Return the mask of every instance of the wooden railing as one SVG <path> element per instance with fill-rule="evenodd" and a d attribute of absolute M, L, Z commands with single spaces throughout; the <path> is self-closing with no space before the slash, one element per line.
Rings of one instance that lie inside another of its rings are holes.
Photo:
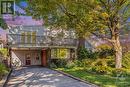
<path fill-rule="evenodd" d="M 25 39 L 24 37 L 25 41 L 23 41 L 21 40 L 22 36 L 23 35 L 15 34 L 9 34 L 7 35 L 8 39 L 8 45 L 11 47 L 44 47 L 59 46 L 66 46 L 64 47 L 69 46 L 76 47 L 77 45 L 77 39 L 73 38 L 65 38 L 57 37 L 43 36 L 35 36 L 36 40 L 35 38 L 35 42 L 34 40 L 33 42 L 31 38 L 31 41 L 27 41 L 27 39 L 28 35 L 24 35 Z M 32 36 L 30 37 L 32 38 Z"/>

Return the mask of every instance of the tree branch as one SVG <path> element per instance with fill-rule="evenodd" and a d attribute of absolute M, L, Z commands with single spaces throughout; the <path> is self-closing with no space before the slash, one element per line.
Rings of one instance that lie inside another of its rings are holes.
<path fill-rule="evenodd" d="M 110 39 L 107 37 L 102 36 L 104 35 L 100 35 L 92 32 L 90 33 L 97 37 L 107 41 L 109 42 L 113 42 L 114 41 Z"/>

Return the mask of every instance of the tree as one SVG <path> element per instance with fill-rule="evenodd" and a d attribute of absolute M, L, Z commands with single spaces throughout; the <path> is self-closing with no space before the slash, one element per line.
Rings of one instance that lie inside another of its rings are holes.
<path fill-rule="evenodd" d="M 47 26 L 56 27 L 66 29 L 71 29 L 76 31 L 77 37 L 78 35 L 80 42 L 79 40 L 80 44 L 79 42 L 79 47 L 83 46 L 84 48 L 85 44 L 85 38 L 84 38 L 86 34 L 87 33 L 83 31 L 86 31 L 86 26 L 85 27 L 82 23 L 86 22 L 86 25 L 88 25 L 89 29 L 91 27 L 90 24 L 93 20 L 90 19 L 92 18 L 88 17 L 92 15 L 88 13 L 91 11 L 92 7 L 95 2 L 92 0 L 84 0 L 86 1 L 83 5 L 83 1 L 80 1 L 80 2 L 76 0 L 46 0 L 39 0 L 38 2 L 34 0 L 30 0 L 28 4 L 29 4 L 28 8 L 26 9 L 27 13 L 37 19 L 41 19 L 42 18 L 45 22 L 43 23 Z M 87 7 L 87 6 L 89 3 L 91 7 Z M 90 18 L 89 20 L 87 19 Z"/>
<path fill-rule="evenodd" d="M 106 28 L 108 32 L 109 32 L 107 36 L 110 36 L 106 38 L 105 38 L 99 35 L 96 35 L 103 38 L 110 42 L 111 42 L 112 45 L 114 49 L 115 53 L 115 64 L 116 62 L 115 67 L 117 68 L 121 68 L 122 66 L 122 47 L 120 41 L 120 33 L 127 23 L 126 22 L 130 16 L 130 8 L 129 10 L 130 6 L 130 0 L 99 0 L 99 3 L 102 8 L 99 12 L 98 10 L 98 12 L 103 14 L 104 18 L 97 17 L 99 18 L 96 20 L 102 19 L 99 21 L 104 23 L 100 23 L 106 26 L 105 30 L 106 32 Z"/>
<path fill-rule="evenodd" d="M 120 39 L 119 38 L 121 29 L 123 29 L 126 20 L 129 16 L 129 11 L 130 11 L 129 7 L 130 1 L 128 0 L 40 0 L 38 1 L 34 0 L 30 0 L 28 4 L 29 4 L 28 8 L 26 9 L 27 13 L 37 19 L 44 19 L 45 26 L 46 25 L 48 25 L 54 27 L 59 27 L 65 29 L 71 29 L 75 30 L 77 35 L 80 39 L 79 47 L 84 46 L 84 37 L 86 37 L 86 35 L 96 35 L 94 36 L 104 39 L 102 40 L 106 40 L 111 43 L 115 51 L 115 56 L 116 68 L 121 68 L 122 66 L 122 47 L 120 43 Z"/>

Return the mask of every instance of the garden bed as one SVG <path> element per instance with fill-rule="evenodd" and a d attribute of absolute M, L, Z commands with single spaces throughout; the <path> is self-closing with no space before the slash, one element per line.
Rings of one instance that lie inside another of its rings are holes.
<path fill-rule="evenodd" d="M 0 87 L 4 87 L 3 86 L 7 80 L 9 75 L 11 71 L 8 67 L 7 69 L 7 66 L 5 64 L 1 63 L 0 64 Z"/>

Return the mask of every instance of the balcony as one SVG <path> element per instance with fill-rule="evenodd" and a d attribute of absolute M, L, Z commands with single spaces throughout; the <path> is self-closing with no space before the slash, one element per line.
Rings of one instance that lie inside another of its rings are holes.
<path fill-rule="evenodd" d="M 8 43 L 9 47 L 26 47 L 30 48 L 31 47 L 37 48 L 40 47 L 38 48 L 51 47 L 49 48 L 54 47 L 60 47 L 73 48 L 77 47 L 77 39 L 71 38 L 65 38 L 57 37 L 43 36 L 35 36 L 35 40 L 33 42 L 32 40 L 32 36 L 30 37 L 30 41 L 27 40 L 28 35 L 24 35 L 25 39 L 24 41 L 21 40 L 22 36 L 23 35 L 15 34 L 9 34 L 7 35 L 8 39 Z"/>

